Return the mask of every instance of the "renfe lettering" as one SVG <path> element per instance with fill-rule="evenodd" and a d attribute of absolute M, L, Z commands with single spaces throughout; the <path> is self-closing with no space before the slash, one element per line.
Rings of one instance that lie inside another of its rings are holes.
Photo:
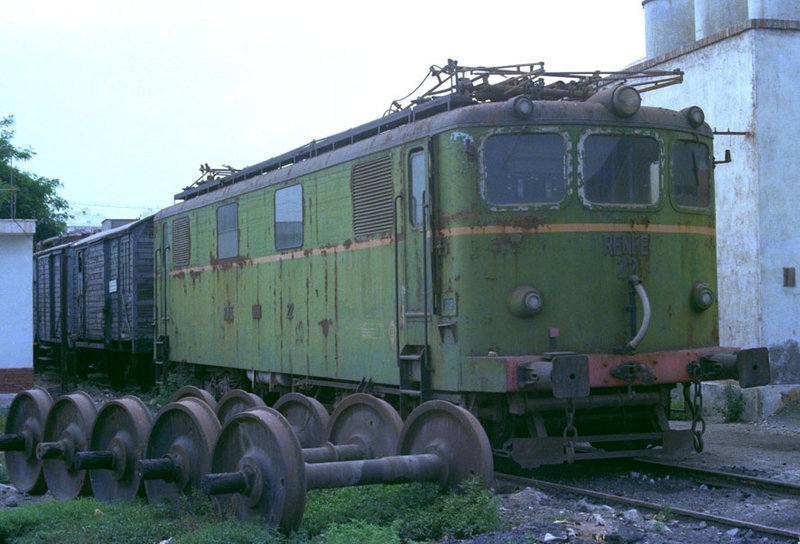
<path fill-rule="evenodd" d="M 622 234 L 603 234 L 603 255 L 618 256 L 645 256 L 649 255 L 649 234 L 645 233 L 626 233 Z"/>

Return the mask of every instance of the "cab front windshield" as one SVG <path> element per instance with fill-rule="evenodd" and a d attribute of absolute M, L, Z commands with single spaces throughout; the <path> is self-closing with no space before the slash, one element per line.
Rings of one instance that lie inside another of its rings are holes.
<path fill-rule="evenodd" d="M 520 134 L 495 134 L 486 140 L 484 152 L 486 183 L 486 198 L 490 203 L 498 205 L 526 205 L 549 204 L 561 202 L 566 195 L 565 158 L 565 140 L 560 134 Z"/>
<path fill-rule="evenodd" d="M 658 202 L 660 157 L 659 144 L 655 139 L 649 137 L 625 135 L 594 134 L 587 137 L 584 144 L 583 178 L 584 182 L 584 198 L 591 203 L 618 205 L 652 205 Z"/>

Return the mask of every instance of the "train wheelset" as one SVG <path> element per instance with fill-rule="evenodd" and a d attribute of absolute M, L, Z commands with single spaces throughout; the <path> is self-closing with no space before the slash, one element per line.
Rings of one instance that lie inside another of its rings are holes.
<path fill-rule="evenodd" d="M 470 412 L 449 402 L 437 400 L 423 403 L 404 422 L 390 404 L 372 395 L 357 393 L 344 398 L 330 416 L 316 400 L 294 393 L 274 407 L 267 407 L 261 398 L 241 390 L 230 391 L 218 401 L 201 389 L 184 387 L 153 417 L 142 400 L 130 395 L 109 401 L 97 409 L 89 396 L 79 391 L 53 400 L 42 387 L 24 391 L 14 398 L 0 446 L 6 453 L 10 479 L 22 492 L 43 493 L 47 488 L 58 499 L 70 499 L 89 492 L 105 502 L 131 500 L 142 494 L 150 501 L 171 500 L 198 488 L 209 494 L 220 511 L 234 511 L 242 519 L 259 519 L 286 532 L 298 528 L 302 520 L 308 490 L 370 484 L 427 481 L 451 487 L 466 479 L 477 478 L 487 485 L 492 485 L 492 451 L 482 426 Z"/>

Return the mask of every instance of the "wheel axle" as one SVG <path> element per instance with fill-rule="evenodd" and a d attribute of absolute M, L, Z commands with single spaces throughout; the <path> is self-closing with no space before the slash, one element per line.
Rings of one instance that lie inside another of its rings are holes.
<path fill-rule="evenodd" d="M 0 451 L 24 451 L 26 446 L 26 436 L 22 433 L 15 434 L 8 434 L 0 435 Z"/>
<path fill-rule="evenodd" d="M 100 451 L 80 452 L 75 455 L 73 465 L 77 470 L 85 470 L 106 469 L 113 470 L 115 467 L 115 455 L 113 451 Z"/>
<path fill-rule="evenodd" d="M 215 447 L 211 473 L 201 478 L 201 489 L 216 496 L 221 508 L 232 507 L 244 519 L 260 516 L 267 522 L 285 531 L 296 529 L 301 523 L 307 490 L 369 484 L 432 481 L 444 486 L 455 485 L 468 478 L 477 477 L 489 486 L 493 475 L 492 454 L 488 439 L 478 420 L 464 409 L 443 401 L 430 401 L 418 407 L 409 417 L 402 430 L 397 455 L 373 459 L 311 463 L 306 460 L 317 456 L 321 449 L 302 449 L 289 421 L 273 409 L 255 408 L 236 415 L 224 427 Z M 359 444 L 351 444 L 352 448 L 330 447 L 329 453 L 358 454 Z"/>
<path fill-rule="evenodd" d="M 174 482 L 179 481 L 182 473 L 181 463 L 175 459 L 169 456 L 158 459 L 143 459 L 138 461 L 136 465 L 136 469 L 139 476 L 142 480 L 162 480 L 165 482 Z"/>

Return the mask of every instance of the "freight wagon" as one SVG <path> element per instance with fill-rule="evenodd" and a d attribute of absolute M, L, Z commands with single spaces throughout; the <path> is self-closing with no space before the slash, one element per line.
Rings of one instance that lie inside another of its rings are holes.
<path fill-rule="evenodd" d="M 41 353 L 38 360 L 42 362 L 64 359 L 64 372 L 86 374 L 91 368 L 107 372 L 116 384 L 120 384 L 129 368 L 133 371 L 131 377 L 145 383 L 152 380 L 153 324 L 153 216 L 136 221 L 108 222 L 104 230 L 44 249 L 35 255 L 35 294 L 36 337 Z"/>

